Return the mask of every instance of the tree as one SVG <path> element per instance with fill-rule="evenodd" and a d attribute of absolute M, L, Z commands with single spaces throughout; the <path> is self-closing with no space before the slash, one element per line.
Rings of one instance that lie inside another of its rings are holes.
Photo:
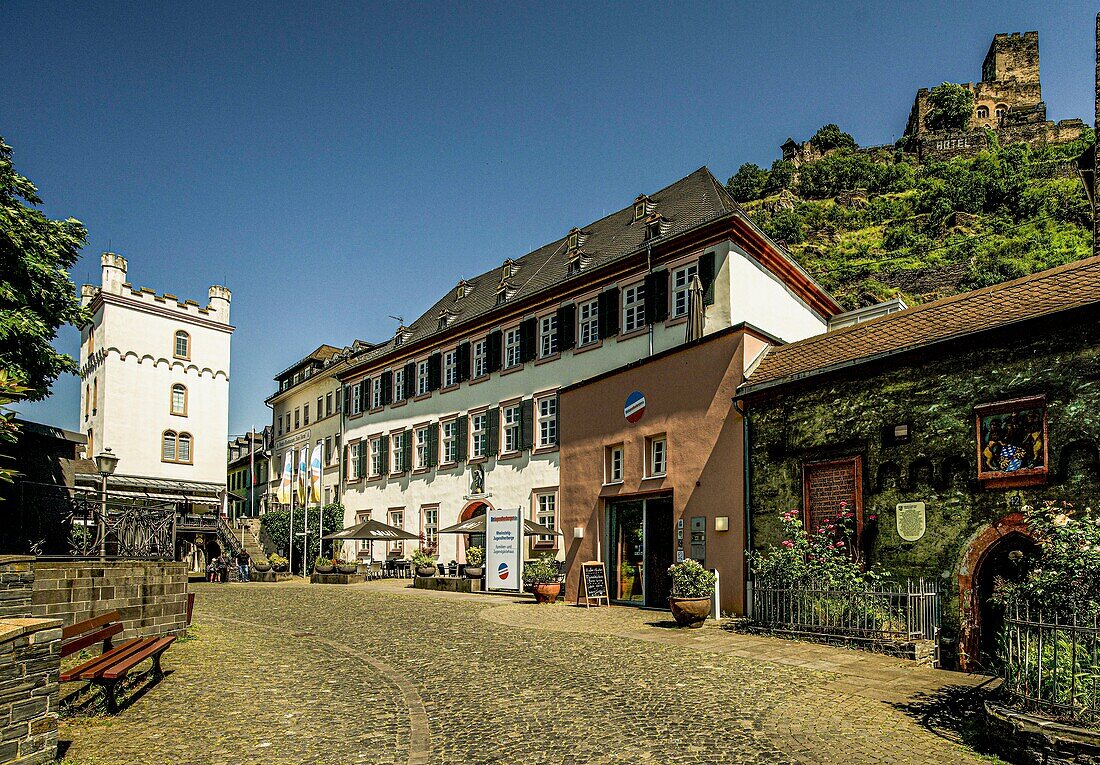
<path fill-rule="evenodd" d="M 773 163 L 770 170 L 767 174 L 767 179 L 764 185 L 763 194 L 765 196 L 776 194 L 785 189 L 789 189 L 793 184 L 795 172 L 795 167 L 792 162 L 780 159 L 776 159 Z"/>
<path fill-rule="evenodd" d="M 810 144 L 821 153 L 834 149 L 855 149 L 859 146 L 851 135 L 843 131 L 835 124 L 830 123 L 821 127 L 810 140 Z"/>
<path fill-rule="evenodd" d="M 973 111 L 973 93 L 959 84 L 945 82 L 940 85 L 932 88 L 928 96 L 929 110 L 925 117 L 925 127 L 930 130 L 948 130 L 965 128 Z"/>
<path fill-rule="evenodd" d="M 751 201 L 760 198 L 765 185 L 768 179 L 768 172 L 757 165 L 752 163 L 746 163 L 741 165 L 737 173 L 728 180 L 726 187 L 736 201 L 743 202 Z"/>
<path fill-rule="evenodd" d="M 74 266 L 86 241 L 86 229 L 76 219 L 52 220 L 34 206 L 43 204 L 34 185 L 14 170 L 11 147 L 0 136 L 0 368 L 29 389 L 27 397 L 35 401 L 48 395 L 52 383 L 62 372 L 75 372 L 78 364 L 70 355 L 60 353 L 51 346 L 58 329 L 65 325 L 80 326 L 88 321 L 87 313 L 81 306 L 68 270 Z"/>

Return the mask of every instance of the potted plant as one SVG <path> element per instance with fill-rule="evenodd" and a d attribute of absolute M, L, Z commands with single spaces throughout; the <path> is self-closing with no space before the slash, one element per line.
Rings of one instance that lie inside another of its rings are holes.
<path fill-rule="evenodd" d="M 485 552 L 483 547 L 470 547 L 466 552 L 466 565 L 464 570 L 466 578 L 473 579 L 481 579 L 484 575 L 484 569 L 483 565 L 485 556 Z"/>
<path fill-rule="evenodd" d="M 252 569 L 257 572 L 264 573 L 270 570 L 272 566 L 268 559 L 258 558 L 252 561 Z"/>
<path fill-rule="evenodd" d="M 683 562 L 670 566 L 668 572 L 672 578 L 672 594 L 669 599 L 670 608 L 675 619 L 680 626 L 695 628 L 701 627 L 711 612 L 711 599 L 713 595 L 716 578 L 714 573 L 705 569 L 696 560 L 688 559 Z"/>
<path fill-rule="evenodd" d="M 318 556 L 315 561 L 314 568 L 313 567 L 314 573 L 321 574 L 329 574 L 333 572 L 335 568 L 333 561 L 328 558 L 322 556 Z"/>
<path fill-rule="evenodd" d="M 337 571 L 341 574 L 348 575 L 357 573 L 357 564 L 353 561 L 348 561 L 341 559 L 337 559 L 333 561 Z"/>
<path fill-rule="evenodd" d="M 437 572 L 434 551 L 431 547 L 421 547 L 412 553 L 411 560 L 417 577 L 434 577 Z"/>
<path fill-rule="evenodd" d="M 547 552 L 535 560 L 525 564 L 523 570 L 523 583 L 530 587 L 535 597 L 536 603 L 541 603 L 553 604 L 560 593 L 561 588 L 558 571 L 554 557 Z"/>
<path fill-rule="evenodd" d="M 289 562 L 287 558 L 275 553 L 271 553 L 269 557 L 269 561 L 273 570 L 276 572 L 283 573 L 287 571 L 289 566 Z"/>

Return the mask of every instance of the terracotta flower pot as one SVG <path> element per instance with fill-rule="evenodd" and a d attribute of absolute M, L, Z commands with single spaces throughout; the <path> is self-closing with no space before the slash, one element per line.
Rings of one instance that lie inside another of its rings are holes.
<path fill-rule="evenodd" d="M 466 566 L 464 570 L 466 578 L 471 579 L 481 579 L 484 575 L 484 567 L 480 566 L 478 567 Z"/>
<path fill-rule="evenodd" d="M 437 574 L 437 570 L 435 566 L 416 566 L 416 576 L 424 578 L 433 577 Z"/>
<path fill-rule="evenodd" d="M 680 626 L 692 628 L 701 628 L 711 612 L 711 598 L 682 598 L 673 596 L 669 598 L 670 609 L 676 621 Z"/>
<path fill-rule="evenodd" d="M 534 584 L 532 590 L 537 604 L 554 604 L 560 592 L 561 587 L 559 583 L 552 583 Z"/>

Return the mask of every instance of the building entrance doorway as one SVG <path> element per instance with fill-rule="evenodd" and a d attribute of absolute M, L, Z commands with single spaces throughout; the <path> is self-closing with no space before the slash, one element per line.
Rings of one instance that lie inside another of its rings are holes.
<path fill-rule="evenodd" d="M 612 602 L 642 606 L 661 607 L 666 606 L 672 586 L 667 570 L 673 561 L 673 513 L 671 495 L 650 498 L 618 500 L 607 504 L 607 530 L 608 570 L 610 595 Z"/>
<path fill-rule="evenodd" d="M 458 561 L 465 564 L 465 551 L 473 547 L 478 547 L 485 550 L 485 533 L 462 534 Z M 487 502 L 475 501 L 468 504 L 460 514 L 459 522 L 463 522 L 479 516 L 484 515 L 492 508 Z"/>
<path fill-rule="evenodd" d="M 1000 538 L 989 547 L 979 563 L 974 579 L 974 595 L 977 599 L 979 666 L 988 670 L 996 669 L 997 641 L 1003 627 L 1004 607 L 993 599 L 998 581 L 1017 582 L 1025 578 L 1031 566 L 1040 554 L 1038 543 L 1020 532 L 1012 532 Z"/>

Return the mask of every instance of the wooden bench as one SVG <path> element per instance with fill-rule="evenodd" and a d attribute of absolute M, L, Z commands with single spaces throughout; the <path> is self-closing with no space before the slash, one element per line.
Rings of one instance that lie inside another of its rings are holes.
<path fill-rule="evenodd" d="M 116 686 L 132 669 L 145 660 L 151 659 L 154 682 L 163 676 L 159 658 L 175 640 L 175 636 L 136 638 L 114 645 L 113 637 L 123 631 L 119 612 L 113 611 L 63 628 L 61 656 L 65 657 L 102 642 L 102 654 L 61 673 L 60 683 L 83 680 L 103 686 L 107 702 L 107 712 L 112 713 L 117 712 Z"/>

